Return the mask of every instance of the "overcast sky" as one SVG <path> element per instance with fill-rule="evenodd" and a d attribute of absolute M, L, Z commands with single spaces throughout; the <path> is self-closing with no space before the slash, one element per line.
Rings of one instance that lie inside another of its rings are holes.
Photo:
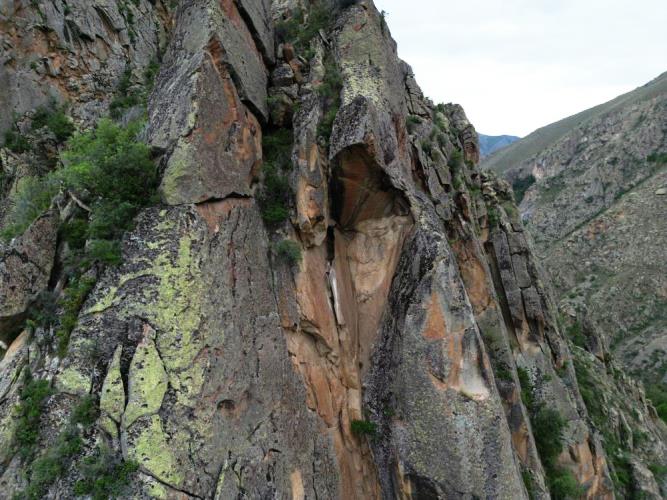
<path fill-rule="evenodd" d="M 667 70 L 667 0 L 375 0 L 376 7 L 387 12 L 386 20 L 398 45 L 399 56 L 411 65 L 424 92 L 436 102 L 455 102 L 463 105 L 469 117 L 479 132 L 491 135 L 509 134 L 524 136 L 537 128 L 613 98 L 647 82 Z"/>

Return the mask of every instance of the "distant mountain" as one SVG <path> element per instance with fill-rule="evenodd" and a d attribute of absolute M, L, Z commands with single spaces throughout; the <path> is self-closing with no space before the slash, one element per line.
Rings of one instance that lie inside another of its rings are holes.
<path fill-rule="evenodd" d="M 499 150 L 515 142 L 521 138 L 509 135 L 491 136 L 482 134 L 478 134 L 479 138 L 480 154 L 482 157 L 486 157 Z"/>

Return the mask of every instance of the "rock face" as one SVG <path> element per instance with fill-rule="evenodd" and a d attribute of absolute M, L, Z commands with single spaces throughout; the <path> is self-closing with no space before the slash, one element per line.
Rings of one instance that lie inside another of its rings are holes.
<path fill-rule="evenodd" d="M 664 226 L 666 206 L 661 193 L 667 182 L 665 167 L 667 160 L 667 74 L 663 74 L 648 84 L 602 105 L 541 129 L 484 162 L 482 166 L 503 173 L 522 194 L 520 211 L 550 274 L 558 297 L 568 307 L 586 304 L 592 320 L 604 330 L 613 351 L 629 369 L 649 383 L 659 382 L 667 375 L 660 359 L 667 333 L 666 298 L 667 281 L 663 268 L 666 244 Z"/>
<path fill-rule="evenodd" d="M 65 353 L 57 349 L 52 333 L 39 326 L 13 336 L 0 365 L 0 483 L 6 495 L 72 498 L 81 493 L 91 461 L 109 455 L 109 463 L 134 467 L 121 487 L 122 497 L 178 499 L 277 498 L 307 499 L 536 498 L 566 495 L 605 499 L 626 492 L 613 483 L 599 428 L 588 413 L 573 361 L 605 362 L 570 349 L 506 183 L 480 171 L 478 137 L 460 105 L 434 105 L 421 94 L 408 65 L 399 60 L 384 19 L 371 2 L 333 2 L 310 6 L 296 2 L 267 2 L 191 0 L 183 3 L 155 29 L 172 34 L 148 105 L 147 137 L 162 172 L 159 204 L 143 210 L 123 240 L 122 264 L 105 268 L 80 310 Z M 648 465 L 664 464 L 664 429 L 632 380 L 624 379 L 628 396 L 642 402 L 633 418 L 657 444 L 651 454 L 632 454 L 633 489 L 655 495 L 658 485 Z M 64 244 L 54 231 L 36 246 L 45 251 L 40 269 L 52 277 L 34 288 L 12 287 L 17 319 L 41 288 L 62 292 Z M 48 383 L 35 428 L 36 457 L 19 450 L 13 407 L 27 404 L 35 380 Z M 39 468 L 73 433 L 80 440 L 47 480 Z M 283 220 L 267 217 L 267 187 L 289 190 Z M 619 439 L 625 436 L 625 405 L 609 403 Z M 543 419 L 546 411 L 561 424 L 547 450 Z M 604 364 L 597 381 L 611 395 L 616 383 Z M 284 166 L 276 174 L 275 144 L 287 138 Z M 82 401 L 94 406 L 93 424 L 79 426 Z M 27 241 L 45 215 L 20 238 Z"/>
<path fill-rule="evenodd" d="M 2 250 L 2 255 L 0 259 L 0 340 L 6 345 L 12 341 L 25 317 L 29 307 L 39 294 L 47 289 L 55 259 L 59 214 L 54 210 L 50 210 L 31 224 L 22 235 L 16 238 Z"/>

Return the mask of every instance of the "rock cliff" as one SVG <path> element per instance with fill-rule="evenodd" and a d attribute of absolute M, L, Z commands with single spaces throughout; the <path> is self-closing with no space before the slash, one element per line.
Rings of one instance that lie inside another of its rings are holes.
<path fill-rule="evenodd" d="M 185 0 L 176 4 L 140 2 L 11 2 L 2 8 L 3 33 L 13 51 L 2 70 L 24 90 L 0 95 L 17 119 L 1 125 L 8 132 L 2 152 L 4 224 L 8 241 L 1 247 L 0 484 L 6 497 L 25 498 L 396 498 L 606 498 L 633 493 L 660 496 L 654 473 L 665 465 L 664 426 L 631 379 L 614 380 L 612 363 L 570 346 L 506 183 L 479 170 L 478 136 L 459 105 L 435 105 L 422 94 L 408 65 L 399 59 L 384 18 L 370 0 L 307 3 L 299 0 Z M 158 178 L 142 178 L 146 199 L 136 201 L 127 164 L 143 166 L 149 156 Z M 608 439 L 625 440 L 636 421 L 643 433 L 620 462 L 606 453 Z M 148 144 L 109 146 L 124 135 L 104 118 L 109 113 L 122 127 L 146 119 L 135 138 Z M 60 74 L 33 68 L 29 46 L 37 40 L 46 46 L 40 62 L 66 61 Z M 596 389 L 614 418 L 606 429 L 588 392 Z M 105 221 L 127 204 L 132 224 Z M 63 137 L 63 122 L 80 131 L 66 142 Z M 50 195 L 37 206 L 31 185 Z M 43 105 L 52 107 L 42 127 Z"/>

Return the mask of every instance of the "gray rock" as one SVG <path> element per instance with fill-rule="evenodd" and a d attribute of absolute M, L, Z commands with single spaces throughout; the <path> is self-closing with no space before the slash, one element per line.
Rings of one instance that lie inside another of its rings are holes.
<path fill-rule="evenodd" d="M 12 341 L 30 305 L 42 291 L 46 290 L 54 263 L 56 248 L 59 219 L 57 211 L 49 210 L 33 222 L 22 235 L 15 238 L 0 257 L 0 340 L 7 344 Z"/>

